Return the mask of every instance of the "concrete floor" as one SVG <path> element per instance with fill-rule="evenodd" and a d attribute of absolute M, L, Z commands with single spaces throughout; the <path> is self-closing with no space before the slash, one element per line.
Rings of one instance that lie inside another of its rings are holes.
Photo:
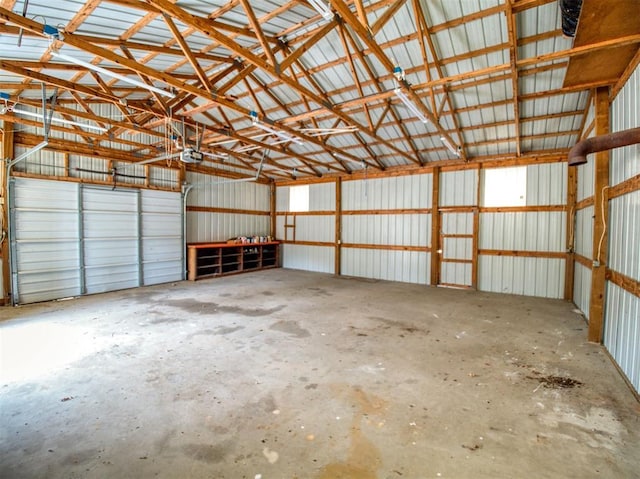
<path fill-rule="evenodd" d="M 344 278 L 287 270 L 273 270 L 191 283 L 180 283 L 15 308 L 0 308 L 1 372 L 0 385 L 0 478 L 296 478 L 300 479 L 545 478 L 631 478 L 640 475 L 640 406 L 600 346 L 586 343 L 586 324 L 568 302 Z"/>

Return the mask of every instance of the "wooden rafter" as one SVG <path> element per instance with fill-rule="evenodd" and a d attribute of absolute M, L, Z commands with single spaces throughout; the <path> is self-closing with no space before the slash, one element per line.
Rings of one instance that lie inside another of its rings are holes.
<path fill-rule="evenodd" d="M 193 68 L 201 83 L 204 88 L 211 93 L 212 92 L 212 88 L 206 74 L 201 67 L 186 41 L 173 21 L 167 14 L 163 14 L 163 18 L 170 30 L 174 38 L 180 47 L 182 51 Z"/>
<path fill-rule="evenodd" d="M 240 0 L 252 28 L 256 35 L 259 42 L 262 47 L 263 51 L 276 71 L 280 71 L 280 67 L 271 49 L 265 34 L 262 29 L 261 25 L 254 12 L 248 0 Z"/>
<path fill-rule="evenodd" d="M 513 10 L 512 0 L 506 0 L 506 4 L 505 14 L 510 47 L 509 48 L 509 53 L 511 69 L 511 80 L 513 100 L 516 153 L 517 158 L 521 156 L 521 137 L 520 118 L 519 95 L 519 79 L 517 63 L 517 37 L 515 16 Z"/>

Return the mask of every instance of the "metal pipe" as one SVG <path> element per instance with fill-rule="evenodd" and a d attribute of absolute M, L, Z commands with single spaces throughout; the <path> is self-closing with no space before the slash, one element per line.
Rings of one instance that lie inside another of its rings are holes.
<path fill-rule="evenodd" d="M 587 163 L 587 155 L 591 153 L 603 151 L 640 143 L 640 127 L 594 137 L 583 140 L 574 145 L 569 152 L 568 157 L 568 166 L 575 166 Z"/>

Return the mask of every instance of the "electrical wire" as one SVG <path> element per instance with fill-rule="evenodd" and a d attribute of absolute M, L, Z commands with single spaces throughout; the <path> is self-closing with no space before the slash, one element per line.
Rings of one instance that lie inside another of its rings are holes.
<path fill-rule="evenodd" d="M 602 188 L 601 195 L 602 196 L 601 203 L 601 216 L 603 227 L 602 234 L 599 242 L 597 255 L 595 259 L 600 264 L 601 251 L 604 239 L 607 231 L 607 227 L 605 211 L 605 201 L 608 199 L 605 195 L 605 191 L 610 188 L 610 186 L 606 186 Z"/>
<path fill-rule="evenodd" d="M 574 239 L 575 231 L 575 223 L 576 219 L 575 212 L 575 208 L 576 207 L 572 206 L 569 212 L 569 219 L 570 217 L 569 226 L 569 252 L 574 252 L 574 243 L 575 237 Z"/>

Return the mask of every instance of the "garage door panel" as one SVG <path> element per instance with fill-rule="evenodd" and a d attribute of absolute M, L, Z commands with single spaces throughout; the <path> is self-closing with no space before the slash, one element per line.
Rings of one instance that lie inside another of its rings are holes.
<path fill-rule="evenodd" d="M 85 257 L 85 266 L 88 268 L 95 266 L 103 266 L 111 264 L 137 264 L 138 260 L 138 245 L 137 240 L 117 239 L 104 239 L 102 240 L 91 240 L 85 241 L 84 255 Z"/>
<path fill-rule="evenodd" d="M 109 213 L 119 212 L 132 214 L 136 214 L 138 209 L 137 200 L 137 192 L 132 190 L 116 190 L 100 188 L 86 187 L 83 190 L 83 210 L 88 211 L 103 211 Z"/>
<path fill-rule="evenodd" d="M 41 243 L 26 243 L 21 246 L 21 253 L 16 259 L 18 270 L 27 273 L 33 273 L 39 271 L 72 270 L 78 270 L 79 260 L 79 247 L 77 241 L 49 241 Z"/>
<path fill-rule="evenodd" d="M 78 213 L 74 211 L 40 210 L 35 211 L 23 209 L 16 210 L 14 227 L 16 232 L 16 239 L 19 241 L 27 240 L 42 241 L 44 242 L 52 240 L 65 239 L 73 239 L 77 240 L 79 238 L 78 225 Z"/>
<path fill-rule="evenodd" d="M 25 304 L 80 295 L 80 286 L 81 280 L 79 271 L 76 267 L 75 269 L 65 270 L 39 271 L 36 273 L 22 273 L 21 276 L 18 303 Z"/>
<path fill-rule="evenodd" d="M 122 265 L 111 265 L 103 267 L 89 267 L 85 268 L 85 276 L 86 292 L 89 294 L 105 292 L 137 287 L 139 285 L 138 264 L 124 264 Z"/>

